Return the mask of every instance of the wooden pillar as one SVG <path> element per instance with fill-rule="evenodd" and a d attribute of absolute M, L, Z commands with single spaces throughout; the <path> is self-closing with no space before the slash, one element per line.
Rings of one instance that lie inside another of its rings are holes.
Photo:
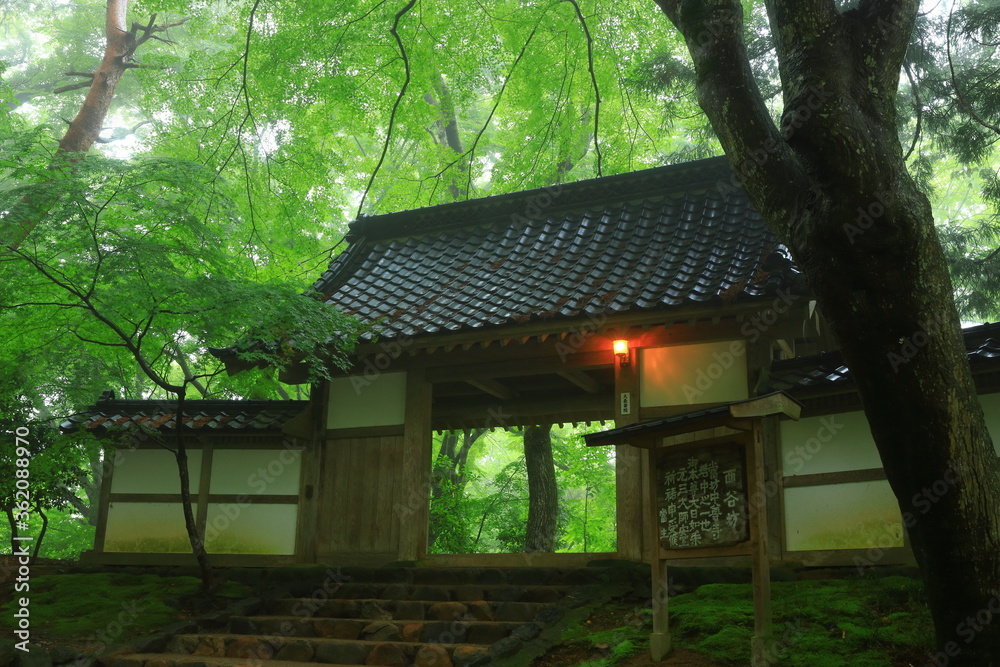
<path fill-rule="evenodd" d="M 643 462 L 647 453 L 630 445 L 616 445 L 616 500 L 617 552 L 620 558 L 638 561 L 643 561 L 643 529 L 645 521 L 643 489 L 646 483 Z M 615 412 L 616 426 L 621 427 L 638 421 L 639 401 L 639 377 L 638 350 L 630 350 L 630 363 L 624 367 L 615 358 Z"/>
<path fill-rule="evenodd" d="M 317 542 L 316 538 L 321 519 L 321 513 L 319 504 L 324 476 L 327 413 L 329 401 L 329 383 L 323 382 L 313 386 L 310 392 L 310 403 L 305 412 L 302 430 L 295 432 L 303 446 L 301 455 L 296 543 L 296 554 L 298 562 L 309 563 L 318 563 Z"/>
<path fill-rule="evenodd" d="M 426 554 L 429 523 L 429 510 L 431 487 L 431 466 L 432 446 L 431 413 L 432 386 L 426 379 L 424 369 L 411 369 L 407 371 L 405 416 L 403 442 L 403 483 L 397 492 L 397 503 L 402 499 L 419 497 L 421 502 L 417 503 L 413 513 L 400 521 L 398 555 L 399 560 L 419 560 Z"/>
<path fill-rule="evenodd" d="M 766 667 L 772 663 L 768 659 L 768 647 L 771 642 L 772 630 L 770 579 L 770 561 L 768 551 L 768 500 L 764 485 L 764 431 L 762 419 L 754 419 L 752 441 L 748 447 L 747 456 L 749 530 L 750 534 L 752 565 L 752 579 L 754 602 L 754 634 L 751 641 L 751 667 Z"/>
<path fill-rule="evenodd" d="M 784 496 L 780 446 L 780 421 L 777 415 L 762 417 L 763 457 L 765 478 L 763 482 L 767 501 L 768 553 L 772 561 L 782 560 L 785 556 L 783 509 Z"/>
<path fill-rule="evenodd" d="M 667 561 L 660 558 L 659 523 L 655 510 L 656 506 L 655 497 L 657 486 L 656 450 L 643 450 L 648 456 L 647 474 L 645 476 L 649 502 L 646 514 L 651 556 L 652 606 L 653 611 L 652 628 L 650 636 L 650 654 L 653 662 L 659 662 L 665 659 L 671 649 L 671 638 L 669 632 L 669 583 Z"/>
<path fill-rule="evenodd" d="M 110 446 L 104 448 L 103 453 L 101 488 L 99 498 L 98 518 L 95 533 L 93 553 L 98 554 L 104 552 L 107 524 L 109 516 L 111 487 L 113 482 L 113 478 L 117 448 Z"/>

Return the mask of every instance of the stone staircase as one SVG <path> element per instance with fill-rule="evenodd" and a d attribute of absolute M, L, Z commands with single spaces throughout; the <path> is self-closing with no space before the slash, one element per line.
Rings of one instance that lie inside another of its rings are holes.
<path fill-rule="evenodd" d="M 369 665 L 392 667 L 468 667 L 522 663 L 516 657 L 528 643 L 538 650 L 546 636 L 557 642 L 560 628 L 572 619 L 571 610 L 594 604 L 601 591 L 608 594 L 608 571 L 602 568 L 555 569 L 551 568 L 356 568 L 328 571 L 319 579 L 314 571 L 289 580 L 257 598 L 241 601 L 228 609 L 169 629 L 133 646 L 134 652 L 118 652 L 103 661 L 109 667 L 287 667 Z"/>

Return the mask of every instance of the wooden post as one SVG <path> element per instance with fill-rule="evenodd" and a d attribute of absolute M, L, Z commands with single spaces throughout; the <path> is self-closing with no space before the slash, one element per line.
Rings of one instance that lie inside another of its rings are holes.
<path fill-rule="evenodd" d="M 102 476 L 99 500 L 98 519 L 95 533 L 93 553 L 97 554 L 103 553 L 110 510 L 110 497 L 115 465 L 115 460 L 118 450 L 112 446 L 103 448 Z"/>
<path fill-rule="evenodd" d="M 412 514 L 402 521 L 398 516 L 391 519 L 400 522 L 399 529 L 398 559 L 403 560 L 418 560 L 426 554 L 429 523 L 429 512 L 431 481 L 432 434 L 431 429 L 431 409 L 432 391 L 423 369 L 409 369 L 407 373 L 406 382 L 405 413 L 402 466 L 404 483 L 398 491 L 397 502 L 409 497 L 411 493 L 418 494 L 422 501 Z"/>
<path fill-rule="evenodd" d="M 648 502 L 644 494 L 643 451 L 630 445 L 616 445 L 616 502 L 617 552 L 620 558 L 637 561 L 643 561 L 643 525 L 645 521 L 644 505 Z M 615 375 L 615 412 L 616 428 L 638 422 L 639 403 L 638 350 L 633 348 L 629 365 L 622 367 L 616 357 L 614 361 Z M 623 411 L 623 403 L 628 411 Z M 613 356 L 610 349 L 608 355 Z"/>
<path fill-rule="evenodd" d="M 752 564 L 752 580 L 754 600 L 754 634 L 751 641 L 751 667 L 766 667 L 771 663 L 768 659 L 768 650 L 771 643 L 772 627 L 767 515 L 767 496 L 765 487 L 764 438 L 762 419 L 753 419 L 753 437 L 747 451 L 748 495 L 748 506 Z"/>
<path fill-rule="evenodd" d="M 659 662 L 665 659 L 671 649 L 671 642 L 668 613 L 669 609 L 669 583 L 667 562 L 660 558 L 659 523 L 656 511 L 656 480 L 657 470 L 655 449 L 648 451 L 647 482 L 645 486 L 648 490 L 647 515 L 648 534 L 652 543 L 651 554 L 652 607 L 653 611 L 652 630 L 650 637 L 650 654 L 653 662 Z"/>

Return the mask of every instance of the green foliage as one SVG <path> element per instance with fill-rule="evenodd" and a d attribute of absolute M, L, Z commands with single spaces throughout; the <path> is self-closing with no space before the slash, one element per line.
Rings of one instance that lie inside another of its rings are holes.
<path fill-rule="evenodd" d="M 524 550 L 528 505 L 528 490 L 521 432 L 489 431 L 473 445 L 464 471 L 465 483 L 460 486 L 443 480 L 441 495 L 434 498 L 431 504 L 431 524 L 437 532 L 431 553 L 471 553 L 520 552 Z M 587 448 L 581 435 L 604 427 L 565 426 L 551 429 L 559 500 L 557 551 L 572 552 L 615 552 L 615 474 L 612 448 Z M 441 436 L 437 436 L 435 445 L 440 448 Z"/>

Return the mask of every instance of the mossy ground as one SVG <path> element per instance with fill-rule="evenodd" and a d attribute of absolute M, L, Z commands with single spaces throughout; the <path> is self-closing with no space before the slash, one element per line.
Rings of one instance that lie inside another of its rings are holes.
<path fill-rule="evenodd" d="M 250 595 L 248 586 L 229 581 L 220 587 L 215 599 L 205 599 L 200 594 L 200 580 L 195 577 L 124 573 L 68 573 L 31 578 L 29 591 L 4 596 L 4 604 L 0 608 L 0 628 L 13 630 L 17 598 L 28 597 L 32 639 L 43 637 L 46 643 L 62 643 L 81 646 L 117 643 L 155 630 L 207 608 L 224 606 L 233 600 Z"/>
<path fill-rule="evenodd" d="M 892 576 L 776 582 L 771 583 L 774 628 L 773 663 L 787 667 L 879 667 L 922 663 L 932 648 L 933 630 L 921 583 L 910 577 Z M 749 665 L 753 618 L 752 587 L 748 584 L 705 584 L 693 592 L 671 597 L 669 605 L 672 642 L 683 657 L 666 665 Z M 647 664 L 651 611 L 622 602 L 592 615 L 590 623 L 573 628 L 563 635 L 564 644 L 534 664 L 538 667 L 560 664 L 593 667 L 636 667 Z"/>

